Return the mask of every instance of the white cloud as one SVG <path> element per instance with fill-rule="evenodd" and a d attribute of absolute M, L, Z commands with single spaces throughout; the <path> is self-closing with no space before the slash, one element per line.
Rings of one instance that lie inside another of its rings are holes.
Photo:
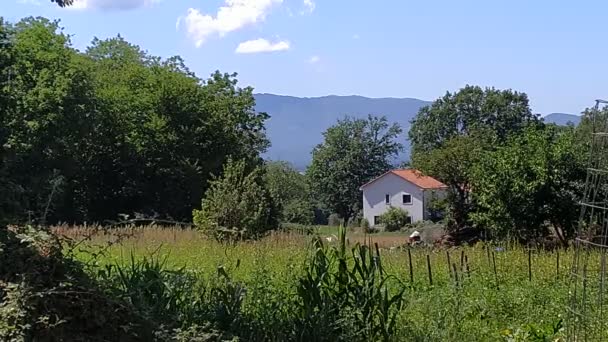
<path fill-rule="evenodd" d="M 75 0 L 72 6 L 66 7 L 69 9 L 89 9 L 112 10 L 128 10 L 137 8 L 142 7 L 146 7 L 160 2 L 162 0 Z"/>
<path fill-rule="evenodd" d="M 240 43 L 237 48 L 235 52 L 241 54 L 249 54 L 267 52 L 272 52 L 289 50 L 291 44 L 287 41 L 280 41 L 273 43 L 265 39 L 261 38 L 259 39 L 251 40 Z"/>
<path fill-rule="evenodd" d="M 272 6 L 276 4 L 281 4 L 284 0 L 225 0 L 225 5 L 219 8 L 215 16 L 203 13 L 197 9 L 192 8 L 188 9 L 187 15 L 181 20 L 185 25 L 189 37 L 194 41 L 196 46 L 199 47 L 209 38 L 216 35 L 222 37 L 227 34 L 253 24 L 264 21 Z"/>
<path fill-rule="evenodd" d="M 310 13 L 314 12 L 314 11 L 316 7 L 316 3 L 312 0 L 304 0 L 304 5 L 306 9 L 306 12 L 304 13 Z"/>
<path fill-rule="evenodd" d="M 321 61 L 320 57 L 315 55 L 316 56 L 309 57 L 311 58 L 307 61 L 311 64 L 315 64 Z"/>

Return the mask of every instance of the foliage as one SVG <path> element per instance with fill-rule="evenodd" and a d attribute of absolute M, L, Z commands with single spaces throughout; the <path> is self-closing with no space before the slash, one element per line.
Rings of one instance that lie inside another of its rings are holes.
<path fill-rule="evenodd" d="M 2 227 L 0 231 L 0 340 L 5 341 L 59 341 L 63 340 L 78 341 L 103 341 L 114 340 L 129 341 L 150 340 L 152 337 L 148 323 L 143 319 L 126 303 L 114 300 L 98 289 L 97 284 L 84 273 L 80 265 L 74 261 L 63 257 L 59 240 L 49 232 L 31 227 L 9 229 Z"/>
<path fill-rule="evenodd" d="M 439 222 L 444 220 L 449 205 L 447 197 L 442 194 L 439 194 L 436 190 L 432 190 L 424 194 L 426 197 L 428 193 L 429 198 L 428 202 L 425 209 L 426 209 L 429 221 L 435 222 Z"/>
<path fill-rule="evenodd" d="M 396 231 L 401 229 L 407 224 L 407 220 L 409 216 L 408 212 L 402 208 L 396 207 L 391 207 L 387 211 L 380 216 L 381 223 L 382 223 L 387 231 Z"/>
<path fill-rule="evenodd" d="M 473 207 L 469 197 L 470 172 L 478 157 L 481 150 L 491 149 L 529 125 L 536 125 L 541 121 L 530 111 L 527 94 L 506 90 L 499 90 L 492 88 L 483 89 L 475 86 L 467 86 L 456 93 L 449 93 L 433 102 L 430 106 L 422 108 L 412 122 L 409 137 L 412 144 L 412 160 L 415 167 L 425 173 L 437 178 L 449 186 L 449 223 L 452 230 L 468 226 L 469 214 Z"/>
<path fill-rule="evenodd" d="M 508 235 L 525 240 L 544 236 L 548 234 L 548 222 L 554 227 L 559 238 L 565 245 L 574 234 L 578 221 L 578 203 L 581 199 L 585 170 L 584 166 L 585 160 L 583 151 L 577 150 L 573 127 L 561 128 L 554 126 L 548 126 L 544 128 L 529 128 L 522 133 L 509 139 L 506 144 L 491 152 L 486 153 L 474 170 L 473 185 L 479 209 L 473 216 L 474 221 L 480 226 L 491 230 L 495 236 L 502 237 Z"/>
<path fill-rule="evenodd" d="M 206 234 L 214 237 L 219 240 L 234 240 L 259 238 L 267 231 L 277 228 L 277 212 L 274 202 L 263 181 L 263 169 L 257 165 L 250 171 L 244 160 L 235 161 L 229 160 L 226 164 L 221 178 L 216 178 L 210 182 L 210 187 L 202 201 L 202 210 L 194 210 L 193 215 L 195 225 Z"/>
<path fill-rule="evenodd" d="M 342 225 L 343 220 L 341 219 L 339 215 L 334 213 L 334 214 L 329 215 L 328 220 L 328 225 L 334 227 L 338 227 L 338 226 Z"/>
<path fill-rule="evenodd" d="M 268 115 L 254 111 L 253 89 L 237 87 L 236 75 L 215 73 L 207 80 L 200 79 L 190 71 L 179 56 L 162 59 L 151 55 L 120 37 L 103 40 L 95 39 L 84 53 L 73 49 L 68 35 L 64 33 L 57 22 L 39 18 L 26 18 L 13 25 L 0 21 L 0 83 L 0 147 L 0 189 L 7 200 L 0 201 L 0 209 L 13 223 L 23 221 L 73 222 L 114 220 L 121 214 L 140 214 L 150 217 L 190 220 L 193 208 L 198 207 L 212 174 L 217 174 L 229 156 L 255 163 L 269 144 L 264 133 L 264 123 Z"/>
<path fill-rule="evenodd" d="M 398 285 L 396 293 L 389 295 L 388 283 L 397 278 L 384 274 L 378 254 L 375 258 L 367 246 L 356 245 L 352 248 L 350 257 L 346 247 L 346 231 L 342 227 L 339 232 L 339 246 L 327 248 L 319 238 L 314 241 L 314 255 L 307 263 L 307 268 L 298 285 L 298 294 L 301 299 L 301 303 L 296 314 L 296 329 L 299 333 L 299 339 L 306 341 L 314 340 L 333 341 L 353 340 L 370 341 L 388 341 L 395 331 L 397 314 L 402 304 L 405 287 Z"/>
<path fill-rule="evenodd" d="M 402 129 L 396 124 L 388 124 L 386 117 L 375 117 L 370 115 L 367 119 L 356 119 L 347 117 L 324 132 L 324 142 L 315 147 L 312 153 L 312 162 L 307 171 L 313 195 L 327 208 L 336 213 L 347 222 L 356 213 L 361 210 L 361 204 L 359 187 L 390 169 L 392 160 L 403 147 L 396 140 Z"/>
<path fill-rule="evenodd" d="M 314 209 L 311 200 L 309 186 L 304 175 L 300 173 L 287 162 L 275 161 L 270 161 L 265 166 L 265 180 L 267 188 L 278 207 L 281 208 L 281 215 L 280 220 L 284 222 L 304 224 L 312 224 L 314 219 Z"/>
<path fill-rule="evenodd" d="M 368 220 L 369 219 L 363 218 L 360 225 L 366 232 L 370 230 L 370 224 Z"/>
<path fill-rule="evenodd" d="M 484 245 L 432 251 L 426 248 L 411 248 L 414 282 L 410 281 L 409 272 L 408 251 L 400 248 L 388 249 L 403 242 L 402 233 L 380 233 L 370 238 L 379 244 L 380 264 L 383 274 L 398 278 L 386 282 L 389 297 L 398 293 L 404 285 L 408 290 L 402 298 L 403 304 L 397 312 L 396 322 L 391 341 L 501 341 L 506 330 L 525 337 L 528 324 L 546 332 L 565 313 L 568 303 L 570 261 L 574 256 L 574 249 L 559 249 L 559 268 L 556 264 L 557 252 L 541 251 L 532 252 L 532 281 L 528 279 L 528 250 L 517 244 L 502 244 L 488 249 L 495 254 L 497 277 Z M 301 329 L 304 316 L 300 314 L 303 307 L 303 298 L 296 292 L 315 258 L 315 248 L 311 249 L 310 236 L 295 235 L 290 233 L 273 235 L 258 241 L 230 246 L 197 236 L 195 231 L 177 229 L 173 232 L 165 229 L 147 227 L 135 229 L 137 233 L 119 245 L 113 245 L 99 264 L 130 264 L 130 250 L 139 261 L 154 251 L 155 255 L 167 255 L 164 265 L 166 272 L 186 272 L 197 279 L 198 286 L 194 286 L 189 297 L 203 300 L 209 312 L 215 312 L 215 305 L 221 297 L 211 296 L 212 288 L 225 286 L 221 276 L 217 274 L 218 266 L 223 264 L 233 284 L 231 288 L 245 287 L 245 295 L 238 313 L 228 332 L 220 329 L 213 317 L 207 322 L 199 321 L 190 328 L 176 322 L 165 330 L 173 337 L 178 329 L 181 336 L 191 329 L 193 334 L 239 338 L 244 341 L 306 341 L 307 334 Z M 352 315 L 344 308 L 339 322 L 319 327 L 318 340 L 337 340 L 368 341 L 363 334 L 357 334 L 358 321 L 356 312 Z M 346 236 L 347 269 L 351 270 L 354 265 L 352 247 L 366 235 L 353 232 Z M 340 249 L 340 242 L 326 241 L 337 229 L 318 229 L 325 250 Z M 333 267 L 328 267 L 335 276 L 325 276 L 339 284 L 338 264 L 334 258 Z M 433 286 L 429 285 L 427 262 L 427 254 L 432 267 Z M 604 327 L 597 317 L 588 323 L 591 329 Z M 319 292 L 329 294 L 341 291 L 337 284 Z M 599 262 L 601 257 L 600 251 L 590 251 L 590 258 Z M 589 282 L 589 291 L 598 291 L 600 282 Z M 322 318 L 321 312 L 314 311 L 316 315 L 310 317 L 311 324 Z M 101 243 L 107 240 L 109 234 L 101 234 L 94 239 Z M 452 268 L 447 267 L 446 251 L 450 254 Z M 340 302 L 333 296 L 324 302 Z M 458 283 L 454 277 L 455 264 Z M 239 298 L 235 294 L 225 298 Z"/>

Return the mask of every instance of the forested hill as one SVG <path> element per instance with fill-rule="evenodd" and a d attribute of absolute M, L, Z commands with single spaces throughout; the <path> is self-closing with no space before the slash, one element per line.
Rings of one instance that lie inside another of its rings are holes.
<path fill-rule="evenodd" d="M 581 119 L 582 118 L 578 115 L 561 113 L 551 113 L 544 117 L 545 121 L 545 122 L 554 123 L 558 125 L 562 125 L 564 126 L 569 124 L 570 123 L 574 125 L 578 125 Z"/>
<path fill-rule="evenodd" d="M 409 129 L 411 119 L 415 116 L 419 109 L 430 103 L 422 100 L 410 98 L 370 98 L 359 96 L 332 96 L 305 98 L 267 94 L 255 94 L 256 110 L 268 113 L 272 117 L 266 122 L 267 133 L 272 145 L 266 155 L 267 158 L 285 160 L 291 162 L 299 169 L 305 168 L 310 161 L 312 149 L 323 140 L 322 133 L 339 119 L 347 115 L 359 118 L 365 117 L 369 114 L 384 115 L 388 118 L 389 122 L 398 122 L 404 130 L 403 137 L 403 142 Z M 407 159 L 409 152 L 409 146 L 406 142 L 405 149 L 399 159 Z"/>
<path fill-rule="evenodd" d="M 370 98 L 359 96 L 330 96 L 306 98 L 268 94 L 255 94 L 256 104 L 256 111 L 267 112 L 271 117 L 266 123 L 267 134 L 272 145 L 266 154 L 268 159 L 289 161 L 298 169 L 303 170 L 310 162 L 312 149 L 323 140 L 322 133 L 339 119 L 347 115 L 362 118 L 369 114 L 386 115 L 389 121 L 399 123 L 403 129 L 402 141 L 404 141 L 405 148 L 399 159 L 404 160 L 409 158 L 409 145 L 405 138 L 409 129 L 411 120 L 421 107 L 430 104 L 430 102 L 412 98 Z M 558 113 L 552 113 L 544 117 L 545 122 L 566 125 L 570 122 L 577 126 L 581 117 L 577 115 Z"/>

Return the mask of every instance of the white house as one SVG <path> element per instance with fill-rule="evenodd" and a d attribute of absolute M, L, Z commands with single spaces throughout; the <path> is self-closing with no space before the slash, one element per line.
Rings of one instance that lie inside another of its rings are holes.
<path fill-rule="evenodd" d="M 423 175 L 418 171 L 413 169 L 401 169 L 399 170 L 392 170 L 365 184 L 360 189 L 363 193 L 363 215 L 373 227 L 380 224 L 379 218 L 389 207 L 398 207 L 406 210 L 409 214 L 409 223 L 428 219 L 429 215 L 428 210 L 429 203 L 434 196 L 441 198 L 445 196 L 447 186 L 439 181 L 431 177 Z"/>

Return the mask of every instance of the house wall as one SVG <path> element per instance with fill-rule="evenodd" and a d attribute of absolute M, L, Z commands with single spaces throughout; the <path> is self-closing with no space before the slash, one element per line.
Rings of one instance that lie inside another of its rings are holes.
<path fill-rule="evenodd" d="M 370 224 L 370 226 L 374 226 L 374 217 L 382 215 L 390 206 L 402 208 L 406 210 L 412 218 L 412 222 L 420 221 L 424 219 L 424 199 L 423 190 L 411 183 L 396 175 L 390 173 L 363 188 L 363 210 L 364 216 Z M 402 204 L 402 194 L 408 194 L 412 195 L 412 204 Z M 385 204 L 385 196 L 388 193 L 390 197 L 390 205 Z"/>

